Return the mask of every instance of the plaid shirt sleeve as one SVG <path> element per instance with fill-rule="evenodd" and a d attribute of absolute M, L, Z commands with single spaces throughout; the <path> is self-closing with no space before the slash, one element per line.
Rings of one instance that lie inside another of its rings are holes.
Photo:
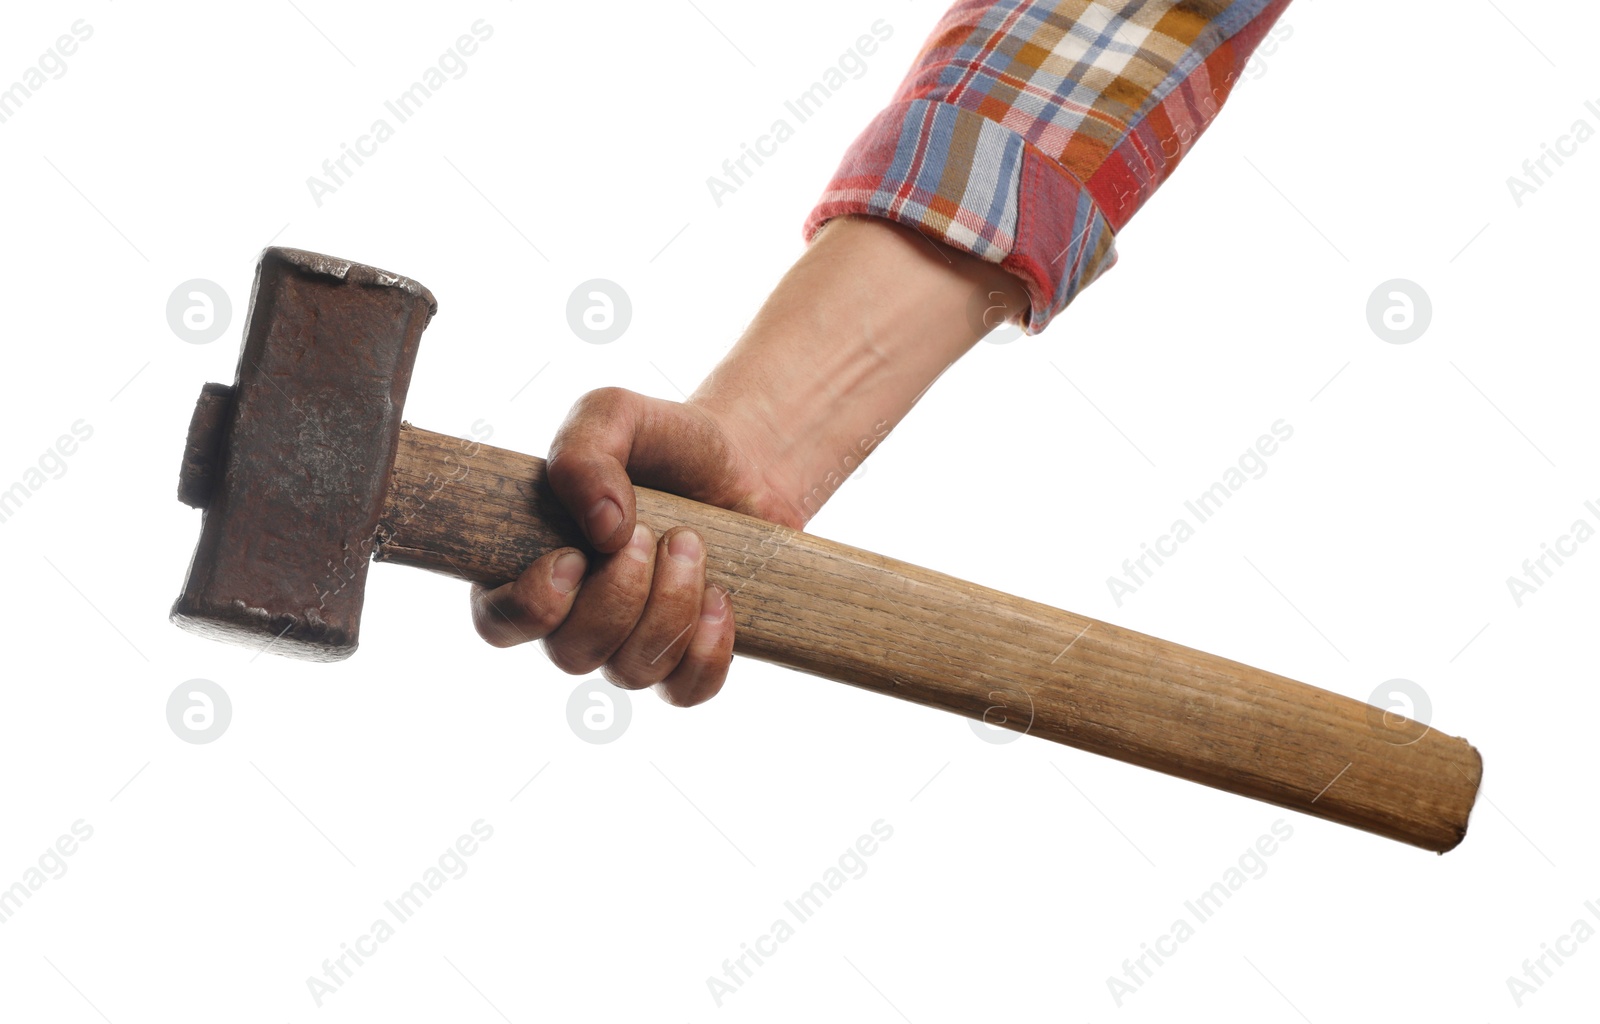
<path fill-rule="evenodd" d="M 1032 301 L 1023 323 L 1034 334 L 1116 259 L 1114 236 L 1169 175 L 1216 115 L 1255 49 L 1290 0 L 961 0 L 941 19 L 891 103 L 854 142 L 804 227 L 808 241 L 832 217 L 856 213 L 886 217 L 1003 267 L 1024 281 Z"/>

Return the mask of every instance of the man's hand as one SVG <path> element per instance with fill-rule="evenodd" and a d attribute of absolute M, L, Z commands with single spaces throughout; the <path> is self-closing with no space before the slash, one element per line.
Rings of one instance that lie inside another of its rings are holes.
<path fill-rule="evenodd" d="M 729 596 L 705 583 L 706 553 L 700 537 L 683 527 L 657 537 L 636 521 L 632 484 L 651 487 L 799 529 L 807 522 L 946 367 L 977 342 L 989 322 L 974 324 L 973 302 L 1019 313 L 1029 307 L 1026 290 L 1010 273 L 885 220 L 841 217 L 826 226 L 773 292 L 738 343 L 686 402 L 677 404 L 611 388 L 592 392 L 578 402 L 553 441 L 547 468 L 550 484 L 599 555 L 592 564 L 576 549 L 555 550 L 531 565 L 518 580 L 491 591 L 473 588 L 473 616 L 480 635 L 499 647 L 541 638 L 553 663 L 575 675 L 601 668 L 609 680 L 628 689 L 656 685 L 671 704 L 695 705 L 716 694 L 725 680 L 734 641 Z"/>
<path fill-rule="evenodd" d="M 593 563 L 574 547 L 552 551 L 532 564 L 518 580 L 493 590 L 472 588 L 474 625 L 485 640 L 502 648 L 541 638 L 552 662 L 567 673 L 584 674 L 599 668 L 614 684 L 631 690 L 656 684 L 667 701 L 685 707 L 706 701 L 722 688 L 731 658 L 734 628 L 728 595 L 705 582 L 706 554 L 702 540 L 693 530 L 679 526 L 658 537 L 636 520 L 633 485 L 648 486 L 795 527 L 803 525 L 715 415 L 695 404 L 667 402 L 612 388 L 591 392 L 577 402 L 554 440 L 547 465 L 549 483 L 600 556 Z"/>

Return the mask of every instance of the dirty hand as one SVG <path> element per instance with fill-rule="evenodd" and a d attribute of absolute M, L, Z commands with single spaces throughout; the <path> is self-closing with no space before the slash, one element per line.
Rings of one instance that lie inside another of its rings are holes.
<path fill-rule="evenodd" d="M 601 669 L 610 681 L 628 689 L 655 685 L 670 703 L 686 706 L 703 702 L 721 690 L 731 659 L 735 627 L 729 595 L 706 581 L 707 552 L 699 535 L 681 526 L 658 537 L 636 520 L 633 485 L 647 486 L 800 529 L 938 376 L 985 333 L 970 315 L 974 299 L 1020 314 L 1029 301 L 1019 281 L 1000 269 L 883 219 L 847 217 L 829 222 L 775 289 L 738 343 L 688 400 L 679 404 L 613 388 L 590 392 L 575 405 L 552 444 L 547 469 L 550 485 L 597 553 L 592 559 L 573 547 L 553 551 L 536 561 L 517 580 L 492 590 L 474 586 L 471 605 L 477 631 L 490 643 L 504 648 L 541 638 L 552 663 L 573 675 Z"/>
<path fill-rule="evenodd" d="M 729 595 L 705 581 L 707 554 L 702 538 L 688 527 L 675 527 L 658 536 L 636 519 L 633 485 L 647 486 L 796 527 L 802 525 L 775 500 L 771 486 L 726 424 L 693 400 L 678 404 L 611 387 L 588 393 L 577 402 L 553 442 L 547 466 L 548 482 L 598 554 L 591 559 L 576 548 L 560 548 L 539 558 L 517 580 L 492 590 L 474 586 L 471 602 L 476 630 L 491 644 L 506 647 L 541 638 L 552 663 L 576 675 L 600 669 L 612 683 L 630 690 L 655 685 L 669 702 L 683 707 L 703 702 L 720 691 L 731 659 L 734 631 Z"/>

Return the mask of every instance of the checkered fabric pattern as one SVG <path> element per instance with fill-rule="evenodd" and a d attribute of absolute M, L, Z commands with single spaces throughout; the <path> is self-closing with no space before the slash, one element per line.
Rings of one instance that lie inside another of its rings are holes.
<path fill-rule="evenodd" d="M 852 145 L 804 227 L 808 241 L 828 219 L 850 213 L 887 217 L 1005 268 L 1026 282 L 1032 304 L 1023 323 L 1034 334 L 1116 259 L 1114 236 L 1168 176 L 1217 114 L 1256 48 L 1290 0 L 961 0 L 942 18 L 892 101 Z"/>

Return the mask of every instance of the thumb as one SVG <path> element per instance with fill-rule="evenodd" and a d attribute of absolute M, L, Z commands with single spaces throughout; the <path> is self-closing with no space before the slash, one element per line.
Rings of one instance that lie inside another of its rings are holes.
<path fill-rule="evenodd" d="M 769 510 L 750 506 L 749 475 L 754 468 L 707 412 L 692 405 L 643 396 L 620 388 L 605 388 L 585 394 L 575 405 L 552 442 L 546 475 L 554 491 L 596 550 L 606 554 L 619 550 L 631 539 L 636 519 L 634 485 L 654 488 L 713 505 L 773 519 Z"/>
<path fill-rule="evenodd" d="M 620 549 L 632 536 L 636 515 L 634 492 L 626 469 L 631 452 L 638 421 L 640 396 L 619 388 L 605 388 L 586 394 L 575 403 L 552 442 L 546 467 L 547 481 L 597 552 L 611 553 Z"/>

